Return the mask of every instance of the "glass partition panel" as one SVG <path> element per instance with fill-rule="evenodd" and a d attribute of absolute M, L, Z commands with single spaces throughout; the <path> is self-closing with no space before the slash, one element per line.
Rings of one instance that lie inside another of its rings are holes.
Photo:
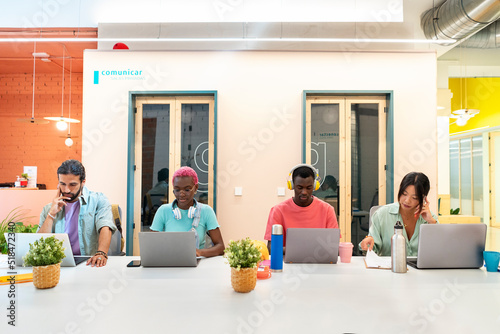
<path fill-rule="evenodd" d="M 351 175 L 352 213 L 351 240 L 356 246 L 368 232 L 368 219 L 370 208 L 375 205 L 379 204 L 378 192 L 379 184 L 379 158 L 378 154 L 379 142 L 379 105 L 372 103 L 356 103 L 351 105 Z"/>
<path fill-rule="evenodd" d="M 314 196 L 326 201 L 333 206 L 337 215 L 339 214 L 338 198 L 339 158 L 339 104 L 311 104 L 311 163 L 319 172 L 321 185 L 320 189 L 314 192 Z"/>
<path fill-rule="evenodd" d="M 473 173 L 473 215 L 481 217 L 481 221 L 483 221 L 483 157 L 482 140 L 482 136 L 477 136 L 472 138 L 472 145 Z"/>
<path fill-rule="evenodd" d="M 141 197 L 142 203 L 142 218 L 143 226 L 150 226 L 152 222 L 157 209 L 163 204 L 168 202 L 169 164 L 170 119 L 170 104 L 143 104 L 142 153 L 142 193 Z"/>
<path fill-rule="evenodd" d="M 460 180 L 459 175 L 460 175 L 459 162 L 459 144 L 458 140 L 451 140 L 450 143 L 450 209 L 460 208 L 460 183 L 459 185 Z M 447 212 L 443 214 L 448 214 Z"/>
<path fill-rule="evenodd" d="M 472 215 L 472 183 L 471 156 L 471 138 L 460 139 L 460 186 L 461 200 L 460 213 L 464 215 Z"/>

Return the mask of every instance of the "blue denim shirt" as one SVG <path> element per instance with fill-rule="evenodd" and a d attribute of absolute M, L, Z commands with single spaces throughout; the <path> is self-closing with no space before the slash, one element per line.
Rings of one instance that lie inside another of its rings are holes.
<path fill-rule="evenodd" d="M 100 229 L 105 226 L 109 227 L 114 233 L 116 226 L 113 220 L 111 205 L 104 194 L 97 192 L 89 191 L 85 186 L 82 191 L 82 194 L 79 198 L 80 204 L 80 209 L 78 221 L 78 231 L 81 255 L 93 255 L 97 251 L 99 234 Z M 53 223 L 52 229 L 52 233 L 65 233 L 65 207 L 61 211 L 57 213 L 56 218 Z M 41 228 L 53 203 L 48 203 L 43 209 L 40 218 L 39 229 Z"/>

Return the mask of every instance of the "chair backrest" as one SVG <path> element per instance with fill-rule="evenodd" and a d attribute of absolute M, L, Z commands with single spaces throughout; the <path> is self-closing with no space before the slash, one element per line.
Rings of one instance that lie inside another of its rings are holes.
<path fill-rule="evenodd" d="M 372 217 L 375 212 L 376 211 L 382 206 L 373 206 L 370 208 L 369 217 L 369 228 L 371 227 L 372 221 L 371 217 Z"/>
<path fill-rule="evenodd" d="M 123 251 L 124 244 L 124 240 L 122 232 L 121 213 L 121 209 L 118 204 L 112 204 L 113 219 L 117 228 L 117 229 L 113 234 L 111 239 L 110 246 L 107 254 L 113 256 L 120 255 L 118 256 L 125 255 Z"/>

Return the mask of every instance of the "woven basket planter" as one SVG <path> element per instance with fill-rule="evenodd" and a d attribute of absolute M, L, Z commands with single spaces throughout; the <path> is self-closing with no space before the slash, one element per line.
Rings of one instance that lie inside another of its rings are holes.
<path fill-rule="evenodd" d="M 41 289 L 45 289 L 54 287 L 58 284 L 60 276 L 60 263 L 44 266 L 33 266 L 33 283 L 35 287 Z"/>
<path fill-rule="evenodd" d="M 241 268 L 238 270 L 235 268 L 231 268 L 231 283 L 233 288 L 236 292 L 245 293 L 252 291 L 255 288 L 257 279 L 257 267 L 253 268 Z"/>

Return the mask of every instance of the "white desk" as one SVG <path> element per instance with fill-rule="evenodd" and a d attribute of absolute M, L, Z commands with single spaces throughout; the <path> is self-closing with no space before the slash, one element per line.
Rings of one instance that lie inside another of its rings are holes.
<path fill-rule="evenodd" d="M 126 264 L 137 257 L 111 257 L 106 268 L 92 268 L 81 265 L 75 268 L 62 268 L 60 282 L 54 289 L 38 290 L 30 283 L 17 284 L 17 333 L 79 333 L 119 333 L 150 333 L 157 332 L 182 333 L 421 333 L 498 333 L 500 328 L 500 273 L 487 273 L 484 269 L 472 270 L 417 270 L 410 268 L 408 274 L 395 274 L 387 270 L 365 269 L 362 257 L 353 258 L 352 264 L 320 265 L 284 265 L 284 273 L 275 273 L 271 279 L 258 281 L 255 290 L 247 294 L 235 293 L 230 284 L 230 269 L 221 257 L 202 260 L 197 268 L 126 268 Z M 0 333 L 15 333 L 7 324 L 6 312 L 8 286 L 0 286 L 1 306 Z M 5 275 L 7 270 L 1 269 L 0 275 Z"/>

